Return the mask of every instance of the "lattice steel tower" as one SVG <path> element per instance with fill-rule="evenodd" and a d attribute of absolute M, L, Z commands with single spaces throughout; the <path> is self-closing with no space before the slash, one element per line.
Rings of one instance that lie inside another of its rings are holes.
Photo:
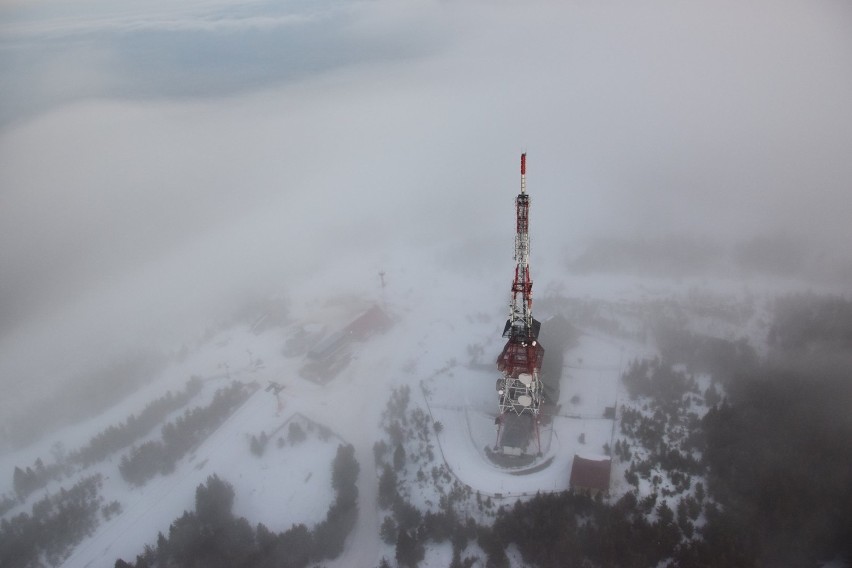
<path fill-rule="evenodd" d="M 532 317 L 532 281 L 530 275 L 530 261 L 529 214 L 530 198 L 526 191 L 526 153 L 521 156 L 521 190 L 516 199 L 516 228 L 514 258 L 515 269 L 509 306 L 509 315 L 502 334 L 508 339 L 496 362 L 502 377 L 497 382 L 499 406 L 498 426 L 502 426 L 505 415 L 511 413 L 518 415 L 531 414 L 537 434 L 540 408 L 545 397 L 539 374 L 545 350 L 538 340 L 541 323 Z M 498 433 L 498 446 L 501 437 Z"/>

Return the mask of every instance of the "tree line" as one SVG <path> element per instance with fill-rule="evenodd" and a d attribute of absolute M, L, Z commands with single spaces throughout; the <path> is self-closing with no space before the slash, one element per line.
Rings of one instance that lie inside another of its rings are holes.
<path fill-rule="evenodd" d="M 103 460 L 116 451 L 128 446 L 138 439 L 145 436 L 169 414 L 183 407 L 202 390 L 202 380 L 197 377 L 191 377 L 183 390 L 175 394 L 171 391 L 151 402 L 137 415 L 132 414 L 122 423 L 116 426 L 111 426 L 94 436 L 87 445 L 69 456 L 69 461 L 86 467 Z"/>
<path fill-rule="evenodd" d="M 176 462 L 217 428 L 247 399 L 250 393 L 242 383 L 234 382 L 229 386 L 218 390 L 208 406 L 189 409 L 174 421 L 166 423 L 162 428 L 160 440 L 151 440 L 133 448 L 130 453 L 123 456 L 119 465 L 119 471 L 125 480 L 134 485 L 142 485 L 159 473 L 166 474 L 173 472 Z"/>
<path fill-rule="evenodd" d="M 102 498 L 99 493 L 103 478 L 98 474 L 83 479 L 70 489 L 62 489 L 56 494 L 46 496 L 32 505 L 32 513 L 21 513 L 11 518 L 0 521 L 0 566 L 12 568 L 40 568 L 46 563 L 54 566 L 60 564 L 68 555 L 74 546 L 91 533 L 99 522 L 98 515 Z"/>
<path fill-rule="evenodd" d="M 540 496 L 500 512 L 492 528 L 480 528 L 479 543 L 488 556 L 487 567 L 508 567 L 507 545 L 516 545 L 526 564 L 543 568 L 569 565 L 706 567 L 813 566 L 835 559 L 852 563 L 852 435 L 852 343 L 850 338 L 852 303 L 836 297 L 800 296 L 779 300 L 767 343 L 776 350 L 762 361 L 745 339 L 732 341 L 671 329 L 660 335 L 665 372 L 657 373 L 654 362 L 628 370 L 627 385 L 635 394 L 648 393 L 662 397 L 650 418 L 637 413 L 626 416 L 622 427 L 654 446 L 662 434 L 661 426 L 676 418 L 666 408 L 691 388 L 670 365 L 684 362 L 691 371 L 709 372 L 723 384 L 725 396 L 720 398 L 714 389 L 704 395 L 710 410 L 701 421 L 687 420 L 686 447 L 702 456 L 699 462 L 667 450 L 652 456 L 654 463 L 693 474 L 699 467 L 708 478 L 707 490 L 702 483 L 680 499 L 674 511 L 654 494 L 639 499 L 630 492 L 611 505 L 571 492 Z M 615 451 L 626 454 L 623 443 Z"/>
<path fill-rule="evenodd" d="M 253 527 L 246 518 L 234 516 L 232 510 L 235 493 L 231 484 L 215 475 L 208 477 L 206 484 L 199 485 L 196 490 L 195 511 L 187 511 L 170 525 L 168 537 L 162 533 L 158 535 L 156 545 L 148 545 L 133 563 L 118 558 L 115 568 L 303 568 L 314 562 L 335 558 L 343 551 L 344 544 L 357 519 L 357 480 L 360 468 L 351 445 L 340 445 L 332 464 L 332 488 L 337 495 L 324 520 L 311 529 L 302 524 L 296 524 L 281 533 L 274 532 L 261 523 Z"/>
<path fill-rule="evenodd" d="M 774 303 L 774 315 L 767 342 L 772 350 L 760 365 L 743 367 L 724 382 L 728 397 L 709 411 L 702 423 L 706 438 L 705 459 L 710 469 L 709 489 L 721 506 L 714 538 L 708 538 L 708 546 L 732 554 L 741 550 L 741 566 L 762 565 L 787 566 L 814 565 L 838 557 L 852 563 L 852 421 L 852 302 L 840 297 L 810 294 L 781 297 Z"/>
<path fill-rule="evenodd" d="M 201 380 L 194 376 L 187 383 L 184 389 L 176 394 L 170 391 L 149 403 L 138 415 L 132 414 L 123 422 L 117 425 L 112 425 L 92 437 L 85 446 L 66 455 L 62 452 L 55 452 L 55 463 L 45 464 L 41 458 L 37 458 L 33 465 L 24 468 L 16 466 L 13 472 L 13 488 L 16 496 L 21 502 L 34 492 L 46 486 L 50 481 L 59 479 L 64 475 L 68 475 L 74 466 L 86 468 L 105 459 L 115 452 L 128 446 L 138 439 L 146 435 L 170 413 L 186 405 L 202 388 Z"/>

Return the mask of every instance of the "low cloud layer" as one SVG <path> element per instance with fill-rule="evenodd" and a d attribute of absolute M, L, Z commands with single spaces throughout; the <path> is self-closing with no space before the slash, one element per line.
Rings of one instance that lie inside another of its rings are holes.
<path fill-rule="evenodd" d="M 92 343 L 131 336 L 132 328 L 170 328 L 171 317 L 195 318 L 248 293 L 285 289 L 300 276 L 342 257 L 381 258 L 382 250 L 454 244 L 471 252 L 470 265 L 498 256 L 511 245 L 512 201 L 518 186 L 518 153 L 528 150 L 535 254 L 558 269 L 560 249 L 589 237 L 692 234 L 728 241 L 775 233 L 807 241 L 829 258 L 848 258 L 852 131 L 852 9 L 833 1 L 686 4 L 484 3 L 421 2 L 193 4 L 177 13 L 163 4 L 46 2 L 28 10 L 12 3 L 0 12 L 0 104 L 5 110 L 0 123 L 0 350 L 6 377 L 33 373 L 34 346 L 84 328 Z M 53 349 L 53 373 L 78 352 L 71 341 Z"/>

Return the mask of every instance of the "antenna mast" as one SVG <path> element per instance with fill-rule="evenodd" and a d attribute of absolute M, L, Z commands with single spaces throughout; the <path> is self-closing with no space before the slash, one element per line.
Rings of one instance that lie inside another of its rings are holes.
<path fill-rule="evenodd" d="M 537 341 L 541 324 L 532 317 L 532 281 L 530 275 L 530 263 L 529 214 L 530 198 L 526 191 L 526 152 L 521 157 L 521 190 L 515 199 L 516 209 L 516 228 L 514 254 L 515 266 L 514 278 L 512 283 L 508 317 L 503 332 L 507 342 L 497 360 L 497 366 L 502 376 L 497 382 L 499 406 L 497 447 L 501 446 L 503 423 L 507 414 L 532 415 L 533 427 L 538 439 L 539 411 L 544 398 L 543 386 L 540 380 L 540 370 L 545 348 Z"/>
<path fill-rule="evenodd" d="M 509 312 L 510 326 L 504 330 L 504 337 L 510 337 L 533 340 L 538 333 L 533 333 L 532 306 L 532 281 L 530 277 L 529 256 L 530 252 L 529 227 L 529 211 L 530 201 L 529 196 L 526 192 L 526 153 L 522 153 L 521 158 L 521 191 L 516 198 L 516 230 L 514 259 L 516 263 Z"/>

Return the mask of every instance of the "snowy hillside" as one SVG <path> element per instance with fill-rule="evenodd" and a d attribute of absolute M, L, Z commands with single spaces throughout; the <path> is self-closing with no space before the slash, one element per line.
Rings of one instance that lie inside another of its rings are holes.
<path fill-rule="evenodd" d="M 422 449 L 404 444 L 406 457 L 422 453 L 418 467 L 399 470 L 399 489 L 418 509 L 438 511 L 444 484 L 454 484 L 467 495 L 465 510 L 471 510 L 473 495 L 497 506 L 538 493 L 567 490 L 574 455 L 605 456 L 620 446 L 624 409 L 637 408 L 621 380 L 631 361 L 656 357 L 659 351 L 647 327 L 654 317 L 675 318 L 687 328 L 729 339 L 741 332 L 759 348 L 766 333 L 761 306 L 769 299 L 751 287 L 747 294 L 694 283 L 638 280 L 631 283 L 564 277 L 565 294 L 542 297 L 538 316 L 544 320 L 558 313 L 569 319 L 578 337 L 565 351 L 558 400 L 541 429 L 541 456 L 522 469 L 497 467 L 486 455 L 495 435 L 494 355 L 500 350 L 504 299 L 500 279 L 455 274 L 442 267 L 420 275 L 409 265 L 387 263 L 388 285 L 339 295 L 322 275 L 289 296 L 289 315 L 282 324 L 263 325 L 263 312 L 227 325 L 187 348 L 155 378 L 103 414 L 56 432 L 29 447 L 0 456 L 1 490 L 14 505 L 4 512 L 4 520 L 30 511 L 36 502 L 93 475 L 99 475 L 98 501 L 102 508 L 86 535 L 52 560 L 60 566 L 109 566 L 118 558 L 133 559 L 186 510 L 193 510 L 195 489 L 214 473 L 235 486 L 234 514 L 279 532 L 301 522 L 311 527 L 321 521 L 332 502 L 331 463 L 339 444 L 353 444 L 359 465 L 359 520 L 342 556 L 330 566 L 373 565 L 394 554 L 380 543 L 381 509 L 375 499 L 383 464 L 373 446 L 387 437 L 387 405 L 392 389 L 407 386 L 412 408 L 419 408 L 426 433 Z M 138 482 L 128 482 L 119 466 L 147 443 L 154 445 L 169 435 L 162 427 L 211 404 L 219 391 L 240 384 L 242 397 L 170 467 Z M 192 376 L 200 385 L 179 408 L 171 409 L 148 433 L 93 464 L 71 459 L 93 436 L 144 412 L 146 407 L 169 392 L 180 393 Z M 336 364 L 310 374 L 311 349 L 328 341 L 375 305 L 383 306 L 390 319 L 389 326 L 345 343 Z M 52 463 L 63 465 L 46 483 L 16 502 L 12 470 L 34 468 L 37 460 L 50 472 Z M 630 489 L 617 453 L 609 498 L 614 501 Z M 638 493 L 651 494 L 660 482 L 641 481 Z M 453 281 L 453 286 L 422 288 L 423 282 Z M 437 566 L 447 550 L 435 547 Z M 439 472 L 418 478 L 417 470 Z M 608 407 L 618 408 L 617 415 L 605 415 Z M 662 486 L 673 486 L 663 471 Z M 711 297 L 718 309 L 707 308 Z"/>

